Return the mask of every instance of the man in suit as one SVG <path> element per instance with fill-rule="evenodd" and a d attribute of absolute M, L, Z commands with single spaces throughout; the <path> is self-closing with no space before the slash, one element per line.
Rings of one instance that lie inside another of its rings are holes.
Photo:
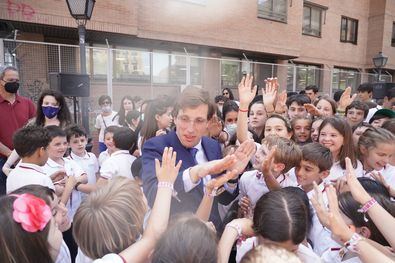
<path fill-rule="evenodd" d="M 213 107 L 211 107 L 208 91 L 194 87 L 187 87 L 180 95 L 175 106 L 175 122 L 176 130 L 164 135 L 155 137 L 145 142 L 142 148 L 142 172 L 143 188 L 149 204 L 152 207 L 156 195 L 158 184 L 155 174 L 155 159 L 161 160 L 164 147 L 172 147 L 177 154 L 177 162 L 182 159 L 182 165 L 178 176 L 174 184 L 174 188 L 176 195 L 172 200 L 171 213 L 190 212 L 195 213 L 204 194 L 204 184 L 225 170 L 237 170 L 240 174 L 244 169 L 253 153 L 255 147 L 253 143 L 247 141 L 230 157 L 222 158 L 221 148 L 219 144 L 216 140 L 203 136 L 206 134 L 208 120 L 213 114 Z M 218 211 L 218 198 L 215 197 L 210 219 L 216 227 L 221 227 L 221 220 Z M 235 188 L 228 185 L 224 188 L 231 193 L 235 192 Z"/>

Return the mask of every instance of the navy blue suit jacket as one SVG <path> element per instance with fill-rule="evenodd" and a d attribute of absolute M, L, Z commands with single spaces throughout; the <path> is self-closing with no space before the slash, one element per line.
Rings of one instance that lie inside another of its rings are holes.
<path fill-rule="evenodd" d="M 155 159 L 161 160 L 164 148 L 167 147 L 173 147 L 173 150 L 177 152 L 177 162 L 182 159 L 182 164 L 177 178 L 174 184 L 174 188 L 177 192 L 179 201 L 172 197 L 171 214 L 183 212 L 190 212 L 195 213 L 204 194 L 202 180 L 200 184 L 188 192 L 185 192 L 182 175 L 183 171 L 191 167 L 195 166 L 195 161 L 189 150 L 182 145 L 175 132 L 173 131 L 168 134 L 152 138 L 145 142 L 142 149 L 142 171 L 143 189 L 149 204 L 152 208 L 156 195 L 158 182 L 156 177 L 155 168 Z M 210 161 L 223 158 L 222 157 L 220 146 L 217 141 L 207 137 L 202 137 L 201 145 L 208 161 Z M 210 219 L 217 227 L 221 227 L 221 220 L 218 211 L 218 203 L 215 197 Z M 213 178 L 217 176 L 212 175 Z"/>

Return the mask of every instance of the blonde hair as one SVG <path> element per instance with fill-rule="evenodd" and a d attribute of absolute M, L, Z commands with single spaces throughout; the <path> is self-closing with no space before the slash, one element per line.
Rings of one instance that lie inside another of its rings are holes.
<path fill-rule="evenodd" d="M 109 183 L 96 191 L 91 193 L 78 209 L 74 217 L 73 230 L 73 235 L 76 242 L 84 254 L 92 259 L 100 258 L 109 253 L 118 253 L 122 251 L 138 240 L 142 234 L 144 217 L 146 210 L 146 205 L 143 199 L 143 195 L 137 183 L 129 178 L 121 177 L 117 177 L 109 181 Z"/>
<path fill-rule="evenodd" d="M 254 249 L 250 251 L 242 258 L 241 263 L 269 263 L 273 262 L 280 263 L 301 263 L 301 260 L 294 253 L 290 252 L 283 248 L 275 245 L 259 245 Z"/>
<path fill-rule="evenodd" d="M 366 148 L 367 150 L 378 147 L 379 143 L 385 144 L 394 145 L 395 141 L 395 135 L 391 132 L 383 128 L 375 128 L 371 127 L 373 128 L 369 128 L 359 137 L 358 144 L 358 154 L 360 159 L 362 159 L 363 155 L 361 151 L 362 146 Z"/>
<path fill-rule="evenodd" d="M 274 163 L 284 163 L 285 167 L 282 173 L 287 173 L 290 169 L 299 165 L 302 159 L 302 152 L 300 148 L 296 143 L 291 140 L 282 137 L 274 136 L 268 136 L 262 140 L 262 144 L 266 144 L 269 150 L 274 146 L 276 146 L 276 150 L 274 154 Z"/>

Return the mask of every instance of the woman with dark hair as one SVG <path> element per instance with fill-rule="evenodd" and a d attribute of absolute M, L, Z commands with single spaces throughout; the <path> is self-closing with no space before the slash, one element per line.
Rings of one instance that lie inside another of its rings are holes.
<path fill-rule="evenodd" d="M 173 108 L 173 103 L 170 97 L 166 96 L 162 96 L 155 99 L 148 103 L 145 109 L 144 117 L 144 121 L 143 125 L 141 129 L 141 141 L 139 144 L 140 150 L 144 142 L 153 137 L 165 134 L 169 131 L 170 127 L 173 122 L 172 112 Z"/>
<path fill-rule="evenodd" d="M 27 125 L 48 126 L 54 125 L 59 127 L 64 128 L 72 123 L 71 116 L 64 97 L 61 93 L 55 90 L 47 89 L 43 90 L 37 102 L 37 110 L 36 117 L 30 120 Z M 13 165 L 19 160 L 19 156 L 14 149 L 3 167 L 3 172 L 7 175 L 10 173 L 12 165 Z"/>
<path fill-rule="evenodd" d="M 72 123 L 71 116 L 64 97 L 61 93 L 55 90 L 48 89 L 43 91 L 42 92 L 37 103 L 37 111 L 35 120 L 34 124 L 38 126 L 46 126 L 53 125 L 60 126 L 62 129 Z"/>
<path fill-rule="evenodd" d="M 230 88 L 224 88 L 222 91 L 222 95 L 226 97 L 231 100 L 234 100 L 234 96 L 233 93 Z"/>
<path fill-rule="evenodd" d="M 130 111 L 134 110 L 135 109 L 134 100 L 131 96 L 127 95 L 123 97 L 121 101 L 120 110 L 118 111 L 119 121 L 119 125 L 126 127 L 128 127 L 127 123 L 126 122 L 126 114 Z"/>

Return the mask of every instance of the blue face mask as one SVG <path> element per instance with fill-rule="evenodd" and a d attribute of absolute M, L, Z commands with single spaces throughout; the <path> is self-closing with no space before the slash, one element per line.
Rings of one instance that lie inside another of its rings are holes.
<path fill-rule="evenodd" d="M 42 111 L 45 116 L 50 119 L 54 118 L 58 113 L 60 109 L 59 107 L 47 106 L 42 106 Z"/>

